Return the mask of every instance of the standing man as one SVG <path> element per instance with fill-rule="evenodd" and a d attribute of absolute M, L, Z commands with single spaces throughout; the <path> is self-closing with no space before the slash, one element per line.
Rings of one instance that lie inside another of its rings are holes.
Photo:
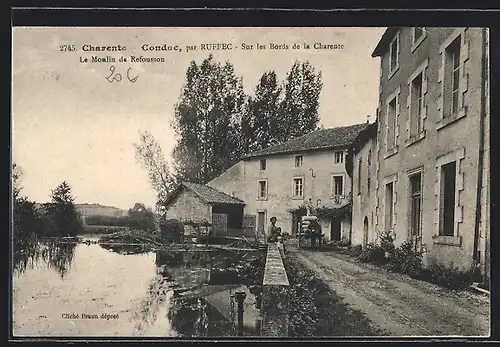
<path fill-rule="evenodd" d="M 320 242 L 321 243 L 322 230 L 321 226 L 317 220 L 311 222 L 309 226 L 311 235 L 311 245 L 313 250 L 317 250 L 317 246 L 316 241 Z"/>

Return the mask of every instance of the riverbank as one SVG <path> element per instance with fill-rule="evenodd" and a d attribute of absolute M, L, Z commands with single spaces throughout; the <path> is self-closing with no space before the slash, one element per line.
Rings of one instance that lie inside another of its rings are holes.
<path fill-rule="evenodd" d="M 291 249 L 287 253 L 284 262 L 290 283 L 289 304 L 290 311 L 289 332 L 289 337 L 304 337 L 337 336 L 341 337 L 348 336 L 373 336 L 384 335 L 381 329 L 375 326 L 359 311 L 353 309 L 346 304 L 340 296 L 336 293 L 310 269 L 297 259 L 295 250 Z"/>

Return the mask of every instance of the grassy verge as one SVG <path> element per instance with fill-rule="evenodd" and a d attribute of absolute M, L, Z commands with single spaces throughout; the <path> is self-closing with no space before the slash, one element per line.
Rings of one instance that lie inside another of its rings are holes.
<path fill-rule="evenodd" d="M 130 229 L 128 227 L 116 226 L 111 226 L 91 225 L 84 225 L 84 230 L 83 228 L 82 234 L 88 234 L 86 235 L 97 234 L 102 234 L 113 233 L 119 231 L 126 230 Z"/>
<path fill-rule="evenodd" d="M 333 291 L 322 280 L 318 279 L 316 274 L 296 259 L 289 257 L 285 259 L 285 263 L 291 287 L 289 304 L 290 310 L 289 337 L 326 336 L 373 336 L 383 334 L 380 330 L 372 326 L 369 321 L 361 312 L 353 310 Z"/>

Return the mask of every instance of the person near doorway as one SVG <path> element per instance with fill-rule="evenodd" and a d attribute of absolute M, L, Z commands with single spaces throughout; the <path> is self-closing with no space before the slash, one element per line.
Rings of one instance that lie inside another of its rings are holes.
<path fill-rule="evenodd" d="M 277 218 L 273 216 L 270 220 L 271 224 L 268 229 L 268 237 L 267 241 L 270 242 L 275 242 L 277 241 L 277 237 L 279 233 L 280 230 L 281 229 L 276 226 Z"/>
<path fill-rule="evenodd" d="M 316 221 L 311 221 L 310 225 L 309 225 L 311 241 L 311 246 L 313 250 L 317 250 L 318 248 L 318 243 L 321 248 L 322 229 L 321 226 L 318 221 L 314 220 Z"/>

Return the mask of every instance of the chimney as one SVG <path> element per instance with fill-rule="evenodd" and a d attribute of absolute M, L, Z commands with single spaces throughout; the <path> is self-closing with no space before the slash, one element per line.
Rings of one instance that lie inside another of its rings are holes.
<path fill-rule="evenodd" d="M 367 119 L 366 123 L 368 124 L 370 119 L 370 115 L 367 115 Z"/>

